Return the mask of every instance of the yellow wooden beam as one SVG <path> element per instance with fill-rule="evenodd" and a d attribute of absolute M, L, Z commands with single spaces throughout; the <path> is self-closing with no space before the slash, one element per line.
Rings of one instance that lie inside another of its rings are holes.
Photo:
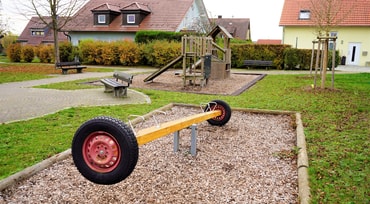
<path fill-rule="evenodd" d="M 219 110 L 214 110 L 216 111 L 212 111 L 201 113 L 183 118 L 177 120 L 171 121 L 162 124 L 161 123 L 159 127 L 155 126 L 149 128 L 143 129 L 138 131 L 136 136 L 138 144 L 138 145 L 142 145 L 169 134 L 174 132 L 188 127 L 192 125 L 221 115 L 221 111 Z"/>

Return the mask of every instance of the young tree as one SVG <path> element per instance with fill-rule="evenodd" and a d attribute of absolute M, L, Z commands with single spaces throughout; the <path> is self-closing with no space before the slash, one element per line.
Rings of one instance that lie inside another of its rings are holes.
<path fill-rule="evenodd" d="M 75 14 L 88 0 L 30 0 L 25 2 L 18 0 L 20 5 L 23 5 L 18 8 L 19 11 L 26 11 L 22 13 L 28 17 L 31 16 L 36 16 L 47 26 L 53 31 L 54 36 L 54 50 L 55 62 L 60 62 L 59 44 L 58 33 L 68 22 L 72 20 Z"/>
<path fill-rule="evenodd" d="M 323 62 L 322 67 L 323 71 L 322 73 L 321 88 L 325 88 L 326 75 L 327 71 L 328 59 L 328 52 L 330 32 L 342 22 L 343 22 L 348 15 L 352 9 L 344 7 L 344 1 L 352 1 L 354 6 L 356 4 L 356 0 L 310 0 L 310 8 L 311 18 L 315 25 L 316 29 L 316 33 L 318 37 L 325 39 L 323 47 Z"/>

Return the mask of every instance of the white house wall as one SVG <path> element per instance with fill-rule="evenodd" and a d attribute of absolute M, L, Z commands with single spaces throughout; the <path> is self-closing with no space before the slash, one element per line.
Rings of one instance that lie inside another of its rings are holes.
<path fill-rule="evenodd" d="M 71 37 L 71 44 L 77 46 L 81 40 L 91 39 L 94 40 L 111 42 L 114 41 L 118 41 L 127 40 L 134 41 L 135 37 L 135 33 L 127 33 L 119 32 L 115 33 L 99 32 L 70 32 L 69 34 Z"/>
<path fill-rule="evenodd" d="M 338 50 L 341 57 L 344 56 L 348 59 L 350 52 L 349 47 L 350 43 L 359 44 L 359 59 L 356 65 L 363 66 L 370 66 L 370 27 L 342 27 L 332 31 L 337 32 L 338 36 L 336 49 Z M 284 27 L 283 32 L 283 43 L 290 45 L 294 48 L 305 49 L 312 49 L 312 41 L 317 39 L 316 36 L 314 27 L 298 27 L 290 26 L 288 27 Z"/>

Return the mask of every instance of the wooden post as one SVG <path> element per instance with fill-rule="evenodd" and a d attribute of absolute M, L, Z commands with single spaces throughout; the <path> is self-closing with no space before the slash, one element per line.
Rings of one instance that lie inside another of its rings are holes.
<path fill-rule="evenodd" d="M 186 56 L 187 48 L 187 37 L 186 35 L 182 37 L 182 48 L 183 62 L 182 66 L 183 70 L 183 85 L 185 88 L 186 84 L 186 66 L 187 54 Z"/>
<path fill-rule="evenodd" d="M 331 83 L 331 87 L 334 88 L 334 83 L 335 63 L 335 59 L 336 41 L 337 37 L 332 37 L 326 36 L 328 37 L 317 37 L 318 41 L 322 43 L 323 45 L 322 53 L 323 51 L 323 53 L 321 57 L 321 88 L 324 89 L 325 87 L 326 78 L 327 70 L 328 66 L 329 42 L 333 42 L 332 59 L 332 65 L 331 69 L 332 69 Z M 316 77 L 315 79 L 315 87 L 316 85 Z"/>
<path fill-rule="evenodd" d="M 334 89 L 334 76 L 335 72 L 336 56 L 336 38 L 334 38 L 332 39 L 333 43 L 332 59 L 332 73 L 331 88 Z"/>
<path fill-rule="evenodd" d="M 323 58 L 322 70 L 321 81 L 321 89 L 325 89 L 326 76 L 327 72 L 328 58 L 328 39 L 324 39 L 323 42 L 324 42 L 323 47 L 323 53 L 324 51 Z"/>
<path fill-rule="evenodd" d="M 316 56 L 315 72 L 314 79 L 314 88 L 316 88 L 317 82 L 317 70 L 319 67 L 319 62 L 321 50 L 320 51 L 321 45 L 320 39 L 318 42 L 318 46 Z"/>
<path fill-rule="evenodd" d="M 310 71 L 310 75 L 312 75 L 312 71 L 313 65 L 314 56 L 315 44 L 318 42 L 316 41 L 312 41 L 313 44 L 311 56 Z"/>

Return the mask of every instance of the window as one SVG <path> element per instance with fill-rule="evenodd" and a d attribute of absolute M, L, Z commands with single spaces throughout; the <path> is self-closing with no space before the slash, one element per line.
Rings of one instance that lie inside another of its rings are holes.
<path fill-rule="evenodd" d="M 32 36 L 44 36 L 44 31 L 38 30 L 32 30 L 31 33 Z"/>
<path fill-rule="evenodd" d="M 136 23 L 135 22 L 135 15 L 133 14 L 128 14 L 127 17 L 127 23 L 132 24 Z"/>
<path fill-rule="evenodd" d="M 301 10 L 299 14 L 299 19 L 303 20 L 307 20 L 310 19 L 310 11 L 308 10 Z"/>
<path fill-rule="evenodd" d="M 334 48 L 334 43 L 331 39 L 329 42 L 329 46 L 328 44 L 329 48 L 328 46 L 329 50 L 333 50 Z M 338 36 L 338 32 L 330 32 L 330 37 L 337 37 Z"/>
<path fill-rule="evenodd" d="M 98 15 L 98 23 L 101 24 L 105 24 L 106 22 L 106 15 Z"/>

